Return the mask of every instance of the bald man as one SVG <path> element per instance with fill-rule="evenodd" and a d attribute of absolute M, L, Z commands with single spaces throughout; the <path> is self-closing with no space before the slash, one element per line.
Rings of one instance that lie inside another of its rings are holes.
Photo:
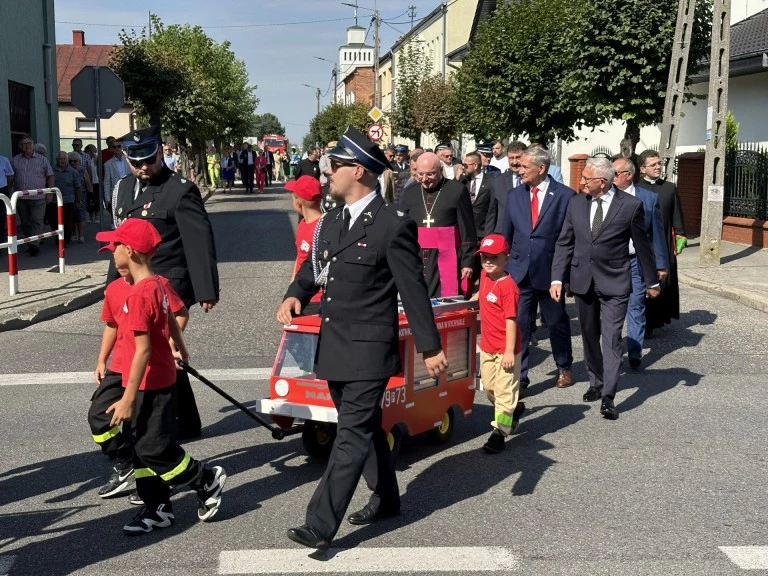
<path fill-rule="evenodd" d="M 464 294 L 471 278 L 475 251 L 478 246 L 471 201 L 468 190 L 461 182 L 444 178 L 440 159 L 435 153 L 425 152 L 418 157 L 416 164 L 418 175 L 421 181 L 407 187 L 402 192 L 399 207 L 417 222 L 424 275 L 431 297 L 446 297 Z"/>

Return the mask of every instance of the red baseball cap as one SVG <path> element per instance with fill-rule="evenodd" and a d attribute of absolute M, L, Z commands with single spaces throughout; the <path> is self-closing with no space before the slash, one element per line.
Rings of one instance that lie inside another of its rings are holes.
<path fill-rule="evenodd" d="M 156 229 L 149 221 L 139 218 L 126 218 L 115 230 L 96 233 L 96 239 L 101 242 L 107 242 L 108 244 L 97 251 L 100 252 L 107 250 L 114 251 L 117 244 L 123 244 L 140 253 L 149 255 L 154 253 L 161 241 L 161 237 Z"/>
<path fill-rule="evenodd" d="M 285 188 L 299 197 L 305 200 L 310 201 L 318 200 L 322 198 L 322 192 L 320 182 L 312 176 L 304 175 L 295 180 L 289 181 L 285 184 Z"/>
<path fill-rule="evenodd" d="M 485 237 L 482 241 L 479 249 L 475 252 L 475 256 L 482 253 L 494 255 L 504 252 L 502 253 L 509 254 L 509 248 L 506 240 L 502 234 L 492 234 Z"/>

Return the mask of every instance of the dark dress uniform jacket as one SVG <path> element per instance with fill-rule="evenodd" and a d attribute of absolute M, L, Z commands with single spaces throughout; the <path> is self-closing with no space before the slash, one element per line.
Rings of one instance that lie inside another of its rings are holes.
<path fill-rule="evenodd" d="M 219 281 L 215 246 L 211 225 L 198 188 L 194 183 L 165 167 L 137 198 L 133 199 L 137 177 L 130 175 L 120 181 L 114 211 L 117 219 L 142 218 L 149 221 L 157 228 L 162 240 L 151 262 L 153 272 L 166 277 L 187 307 L 192 307 L 193 303 L 219 299 Z"/>
<path fill-rule="evenodd" d="M 329 212 L 323 217 L 318 243 L 320 269 L 330 263 L 321 306 L 321 327 L 315 362 L 317 377 L 331 381 L 381 380 L 397 374 L 400 370 L 397 300 L 399 291 L 418 352 L 439 349 L 441 345 L 423 276 L 415 222 L 405 214 L 386 204 L 378 194 L 367 206 L 344 237 L 340 239 L 343 223 L 342 206 Z M 285 296 L 298 298 L 304 308 L 316 291 L 311 256 L 303 264 Z"/>

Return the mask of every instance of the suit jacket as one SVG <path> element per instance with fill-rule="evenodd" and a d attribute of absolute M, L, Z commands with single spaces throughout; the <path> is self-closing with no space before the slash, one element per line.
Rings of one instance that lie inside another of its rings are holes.
<path fill-rule="evenodd" d="M 162 240 L 150 264 L 154 272 L 167 278 L 174 289 L 189 308 L 193 303 L 219 299 L 219 281 L 213 231 L 199 191 L 195 184 L 164 166 L 162 170 L 134 201 L 133 197 L 137 179 L 132 174 L 120 181 L 114 211 L 117 226 L 126 218 L 142 218 L 151 222 L 159 232 Z M 115 279 L 116 275 L 113 266 L 107 280 Z"/>
<path fill-rule="evenodd" d="M 494 174 L 489 172 L 483 175 L 482 181 L 480 187 L 476 192 L 476 197 L 472 205 L 473 214 L 477 236 L 478 240 L 486 235 L 486 221 L 491 200 L 492 195 L 493 183 L 495 179 Z M 470 180 L 466 179 L 465 185 L 469 191 Z"/>
<path fill-rule="evenodd" d="M 248 149 L 240 151 L 239 155 L 239 162 L 238 167 L 241 169 L 248 169 L 247 157 Z M 255 151 L 251 151 L 253 165 L 252 163 L 251 168 L 255 171 L 256 167 L 257 159 Z"/>
<path fill-rule="evenodd" d="M 124 166 L 124 173 L 127 177 L 132 174 L 127 160 L 125 156 L 118 160 L 112 157 L 104 164 L 104 181 L 102 191 L 104 199 L 107 203 L 112 203 L 112 197 L 114 189 L 120 179 L 121 178 L 117 168 L 117 163 L 122 162 Z"/>
<path fill-rule="evenodd" d="M 658 270 L 662 269 L 669 270 L 669 265 L 662 218 L 658 203 L 658 197 L 654 192 L 635 185 L 635 197 L 639 199 L 643 203 L 644 213 L 644 221 L 649 240 L 651 244 L 655 260 L 655 269 Z M 638 261 L 641 276 L 643 274 L 642 269 L 642 263 Z"/>
<path fill-rule="evenodd" d="M 506 214 L 506 206 L 507 194 L 515 187 L 516 175 L 510 171 L 506 171 L 498 175 L 494 180 L 491 197 L 485 224 L 485 235 L 496 233 L 503 233 L 503 218 L 498 216 Z"/>
<path fill-rule="evenodd" d="M 274 166 L 274 152 L 268 150 L 264 152 L 264 154 L 267 159 L 266 165 L 270 166 Z"/>
<path fill-rule="evenodd" d="M 503 216 L 502 231 L 510 247 L 510 256 L 506 268 L 517 284 L 521 283 L 527 275 L 533 288 L 539 290 L 548 290 L 551 284 L 552 259 L 555 251 L 555 246 L 561 231 L 569 203 L 576 193 L 573 189 L 557 182 L 550 177 L 548 187 L 541 204 L 535 227 L 532 226 L 530 188 L 523 183 L 507 193 L 506 212 Z"/>
<path fill-rule="evenodd" d="M 593 285 L 602 294 L 608 296 L 625 296 L 631 294 L 631 272 L 628 248 L 630 237 L 634 244 L 638 260 L 642 266 L 644 278 L 647 286 L 658 284 L 653 253 L 646 232 L 643 205 L 641 201 L 627 193 L 615 189 L 615 195 L 605 215 L 601 229 L 596 238 L 592 240 L 590 217 L 591 196 L 586 194 L 574 195 L 569 202 L 561 233 L 558 239 L 552 266 L 552 279 L 567 282 L 566 275 L 570 269 L 570 289 L 574 294 L 585 295 Z"/>
<path fill-rule="evenodd" d="M 342 223 L 342 207 L 327 212 L 320 222 L 317 252 L 320 270 L 328 264 L 328 278 L 323 290 L 321 314 L 322 320 L 315 360 L 315 370 L 318 377 L 334 381 L 379 380 L 395 375 L 400 371 L 398 308 L 397 304 L 399 291 L 418 352 L 439 349 L 441 345 L 423 276 L 416 224 L 411 218 L 389 206 L 377 195 L 351 227 L 344 238 L 340 238 Z M 314 282 L 313 254 L 304 261 L 284 298 L 297 297 L 305 307 L 318 289 Z"/>

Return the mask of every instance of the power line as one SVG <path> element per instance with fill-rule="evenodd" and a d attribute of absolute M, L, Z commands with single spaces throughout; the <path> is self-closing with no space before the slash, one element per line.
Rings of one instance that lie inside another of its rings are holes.
<path fill-rule="evenodd" d="M 200 26 L 200 28 L 207 29 L 221 29 L 244 28 L 282 26 L 310 24 L 343 21 L 350 21 L 351 17 L 341 18 L 319 20 L 307 21 L 302 21 L 275 23 L 225 25 Z M 146 26 L 145 24 L 137 25 L 98 23 L 63 21 L 57 20 L 55 24 L 65 24 L 100 27 L 140 28 Z"/>
<path fill-rule="evenodd" d="M 389 19 L 390 21 L 392 20 L 396 20 L 405 15 L 408 14 L 409 10 L 406 10 L 406 11 L 399 15 L 395 17 Z M 383 23 L 386 20 L 382 20 Z"/>
<path fill-rule="evenodd" d="M 386 22 L 382 21 L 385 25 L 391 28 L 397 32 L 402 35 L 403 35 L 407 33 L 403 31 L 398 29 L 390 24 Z"/>

